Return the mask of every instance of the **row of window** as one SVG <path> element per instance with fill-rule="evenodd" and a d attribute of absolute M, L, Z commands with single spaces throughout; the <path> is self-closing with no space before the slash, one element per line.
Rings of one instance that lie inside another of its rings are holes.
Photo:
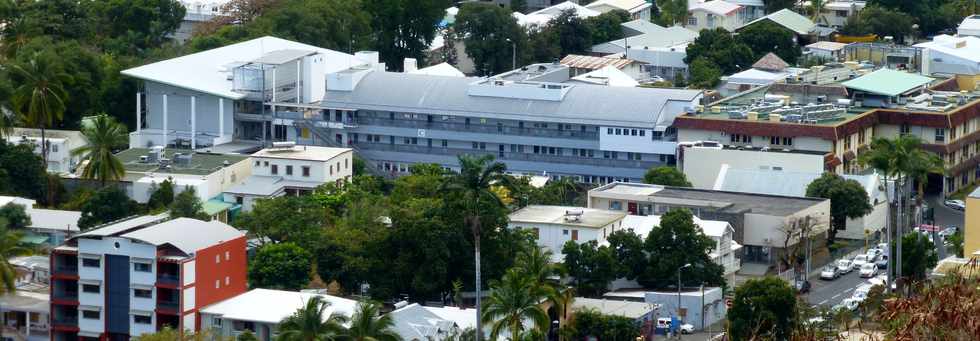
<path fill-rule="evenodd" d="M 787 137 L 769 136 L 769 144 L 779 146 L 793 146 L 793 137 Z M 740 134 L 730 134 L 730 142 L 735 143 L 752 143 L 754 138 L 750 135 Z"/>
<path fill-rule="evenodd" d="M 591 158 L 595 157 L 595 150 L 587 149 L 572 148 L 570 154 L 566 154 L 564 148 L 547 146 L 529 145 L 509 144 L 510 153 L 525 153 L 526 149 L 533 154 L 562 155 L 585 157 Z M 642 153 L 638 153 L 626 152 L 626 160 L 643 161 Z M 619 159 L 619 152 L 615 151 L 603 151 L 603 159 Z M 471 148 L 475 150 L 487 150 L 487 142 L 480 142 L 472 141 Z M 418 145 L 419 139 L 415 137 L 403 137 L 402 142 L 406 145 Z M 367 134 L 367 142 L 379 142 L 381 135 L 375 135 Z M 448 148 L 448 140 L 442 138 L 440 144 L 443 148 Z M 498 144 L 498 152 L 504 153 L 506 144 Z M 389 144 L 395 144 L 396 139 L 395 136 L 389 136 Z M 426 139 L 427 147 L 433 147 L 433 139 Z M 661 155 L 661 162 L 666 162 L 666 155 Z M 353 134 L 355 142 L 357 142 L 358 134 Z"/>
<path fill-rule="evenodd" d="M 568 236 L 571 232 L 570 240 L 578 241 L 579 237 L 579 230 L 575 229 L 563 229 L 562 236 Z M 530 229 L 535 240 L 540 239 L 540 229 L 536 227 L 530 228 Z"/>
<path fill-rule="evenodd" d="M 101 258 L 90 258 L 82 257 L 82 266 L 92 268 L 99 268 L 101 265 Z M 152 264 L 143 262 L 133 262 L 133 271 L 138 272 L 152 272 Z"/>
<path fill-rule="evenodd" d="M 147 325 L 152 323 L 152 316 L 148 315 L 137 314 L 133 314 L 133 322 L 136 324 L 147 324 Z M 82 318 L 85 319 L 99 320 L 101 317 L 100 311 L 96 310 L 81 310 Z"/>
<path fill-rule="evenodd" d="M 395 120 L 396 118 L 408 120 L 424 120 L 430 123 L 435 122 L 437 117 L 442 121 L 451 121 L 459 118 L 455 116 L 409 113 L 403 113 L 399 115 L 394 112 L 388 112 L 386 116 L 390 120 Z M 348 118 L 354 118 L 362 116 L 358 114 L 368 114 L 365 116 L 380 118 L 385 117 L 385 115 L 377 112 L 364 111 L 366 112 L 354 112 L 353 117 L 348 113 Z M 559 131 L 567 131 L 576 130 L 575 125 L 562 123 L 557 123 L 554 127 Z M 551 123 L 545 122 L 531 122 L 531 127 L 539 129 L 551 129 Z M 463 123 L 469 125 L 474 123 L 474 118 L 466 117 L 462 117 Z M 486 118 L 476 118 L 475 120 L 480 124 L 485 125 L 491 122 Z M 578 130 L 582 132 L 586 132 L 590 130 L 589 126 L 585 125 L 578 125 Z M 517 128 L 522 129 L 526 128 L 526 122 L 522 121 L 517 121 Z M 505 127 L 504 122 L 499 121 L 495 123 L 499 131 Z M 594 126 L 593 130 L 597 132 L 600 127 Z"/>
<path fill-rule="evenodd" d="M 642 137 L 646 135 L 646 130 L 642 129 L 638 129 L 616 128 L 607 128 L 607 135 L 612 135 L 639 136 Z"/>
<path fill-rule="evenodd" d="M 552 179 L 568 178 L 572 178 L 575 182 L 597 184 L 605 184 L 615 182 L 630 182 L 632 181 L 628 178 L 608 176 L 588 175 L 576 175 L 566 176 L 552 175 Z M 407 174 L 410 169 L 410 164 L 390 161 L 380 161 L 376 164 L 379 171 L 392 172 Z M 451 168 L 443 167 L 448 171 L 453 171 Z"/>

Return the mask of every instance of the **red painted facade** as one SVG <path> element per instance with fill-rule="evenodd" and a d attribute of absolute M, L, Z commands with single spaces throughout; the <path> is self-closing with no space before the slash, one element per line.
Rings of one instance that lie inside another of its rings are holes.
<path fill-rule="evenodd" d="M 198 251 L 195 256 L 195 277 L 193 284 L 182 287 L 182 291 L 192 287 L 195 287 L 195 305 L 193 310 L 182 313 L 182 317 L 192 313 L 196 314 L 199 309 L 238 295 L 247 291 L 246 236 L 238 238 L 205 248 Z M 183 327 L 195 330 L 200 329 L 200 316 L 195 316 L 195 325 Z"/>

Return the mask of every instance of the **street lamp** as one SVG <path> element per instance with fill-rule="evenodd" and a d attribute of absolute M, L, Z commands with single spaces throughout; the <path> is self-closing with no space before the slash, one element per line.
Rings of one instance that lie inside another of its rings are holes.
<path fill-rule="evenodd" d="M 691 267 L 693 265 L 690 263 L 688 263 L 678 268 L 677 273 L 678 281 L 677 292 L 678 302 L 677 311 L 678 325 L 673 329 L 677 330 L 680 326 L 681 300 L 681 270 L 687 268 Z"/>
<path fill-rule="evenodd" d="M 511 43 L 512 45 L 512 70 L 516 70 L 516 42 L 511 40 L 510 38 L 506 38 L 506 41 Z"/>

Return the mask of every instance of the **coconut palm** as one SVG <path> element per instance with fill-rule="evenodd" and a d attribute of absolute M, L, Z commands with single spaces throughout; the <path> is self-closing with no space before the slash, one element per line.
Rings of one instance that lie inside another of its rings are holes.
<path fill-rule="evenodd" d="M 464 220 L 470 229 L 473 237 L 475 261 L 475 283 L 476 309 L 477 317 L 481 316 L 482 303 L 481 286 L 481 265 L 480 244 L 482 228 L 481 221 L 481 213 L 489 211 L 494 208 L 504 207 L 503 201 L 491 190 L 492 184 L 508 184 L 508 178 L 505 174 L 506 167 L 503 163 L 495 162 L 493 155 L 486 155 L 479 157 L 474 157 L 467 155 L 460 155 L 459 160 L 461 168 L 460 172 L 454 175 L 442 185 L 443 190 L 458 197 L 460 203 L 464 205 Z M 483 333 L 481 318 L 477 318 L 476 328 L 478 341 L 482 339 Z"/>
<path fill-rule="evenodd" d="M 515 262 L 515 268 L 524 275 L 531 277 L 538 288 L 552 287 L 555 281 L 552 277 L 558 275 L 560 270 L 558 265 L 551 262 L 552 252 L 536 245 L 534 245 L 518 253 Z"/>
<path fill-rule="evenodd" d="M 56 122 L 62 119 L 68 95 L 63 86 L 72 79 L 54 60 L 55 56 L 36 52 L 25 64 L 11 64 L 11 70 L 18 80 L 19 84 L 14 90 L 13 97 L 14 111 L 19 115 L 22 122 L 31 127 L 40 129 L 41 133 L 42 158 L 47 166 L 48 150 L 46 139 L 45 130 Z"/>
<path fill-rule="evenodd" d="M 536 329 L 542 330 L 549 327 L 549 317 L 540 304 L 546 299 L 545 293 L 536 289 L 534 278 L 525 275 L 515 268 L 511 268 L 500 280 L 491 282 L 492 291 L 487 299 L 486 305 L 481 318 L 483 322 L 491 324 L 490 340 L 497 340 L 503 331 L 508 331 L 514 339 L 526 334 L 525 330 Z M 531 328 L 526 328 L 523 321 L 531 321 Z"/>
<path fill-rule="evenodd" d="M 6 221 L 0 218 L 0 283 L 0 295 L 16 291 L 16 271 L 12 265 L 8 262 L 9 259 L 16 256 L 27 254 L 29 250 L 20 246 L 22 233 L 8 229 Z"/>
<path fill-rule="evenodd" d="M 368 302 L 361 302 L 357 306 L 352 318 L 350 325 L 344 338 L 355 341 L 399 341 L 403 339 L 397 333 L 393 331 L 394 322 L 390 315 L 381 315 L 379 305 Z"/>
<path fill-rule="evenodd" d="M 814 22 L 818 22 L 821 18 L 821 14 L 827 3 L 827 1 L 823 0 L 810 0 L 810 2 L 806 9 L 810 15 L 810 19 Z"/>
<path fill-rule="evenodd" d="M 346 322 L 346 317 L 336 314 L 325 315 L 325 310 L 330 306 L 330 302 L 326 301 L 320 296 L 313 296 L 307 301 L 303 307 L 281 321 L 278 329 L 279 333 L 278 340 L 285 341 L 315 341 L 338 340 L 345 334 L 345 330 L 342 324 Z"/>
<path fill-rule="evenodd" d="M 101 114 L 94 117 L 89 125 L 83 127 L 82 132 L 88 141 L 86 145 L 71 152 L 76 155 L 83 155 L 83 159 L 89 162 L 83 171 L 82 178 L 98 179 L 104 187 L 108 180 L 117 180 L 123 177 L 125 173 L 125 169 L 122 163 L 113 153 L 115 149 L 126 144 L 128 137 L 125 127 L 106 114 Z"/>

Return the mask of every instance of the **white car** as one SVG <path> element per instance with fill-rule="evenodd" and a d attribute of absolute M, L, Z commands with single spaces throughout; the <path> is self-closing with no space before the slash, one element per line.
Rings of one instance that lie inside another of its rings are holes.
<path fill-rule="evenodd" d="M 864 263 L 860 268 L 859 273 L 861 277 L 868 278 L 876 276 L 878 272 L 877 265 L 873 263 Z"/>
<path fill-rule="evenodd" d="M 861 268 L 864 264 L 868 263 L 868 256 L 865 254 L 862 254 L 855 256 L 852 261 L 853 265 L 858 268 Z"/>
<path fill-rule="evenodd" d="M 946 200 L 944 201 L 944 205 L 950 208 L 957 210 L 961 210 L 961 211 L 965 210 L 965 202 L 962 200 L 949 199 L 951 200 Z"/>
<path fill-rule="evenodd" d="M 826 280 L 832 280 L 836 279 L 842 275 L 842 271 L 837 267 L 833 265 L 828 265 L 822 269 L 820 274 L 820 278 Z"/>
<path fill-rule="evenodd" d="M 854 268 L 853 264 L 850 260 L 846 259 L 842 259 L 837 261 L 837 267 L 843 275 L 851 272 Z"/>
<path fill-rule="evenodd" d="M 853 298 L 847 298 L 837 305 L 836 305 L 831 309 L 836 310 L 845 309 L 849 311 L 855 311 L 858 307 L 861 302 L 860 300 Z"/>
<path fill-rule="evenodd" d="M 869 258 L 876 258 L 881 255 L 883 254 L 883 250 L 878 248 L 872 248 L 867 250 L 866 254 Z"/>
<path fill-rule="evenodd" d="M 863 302 L 867 297 L 871 289 L 875 285 L 869 284 L 863 284 L 856 289 L 853 293 L 851 298 L 859 302 Z"/>

